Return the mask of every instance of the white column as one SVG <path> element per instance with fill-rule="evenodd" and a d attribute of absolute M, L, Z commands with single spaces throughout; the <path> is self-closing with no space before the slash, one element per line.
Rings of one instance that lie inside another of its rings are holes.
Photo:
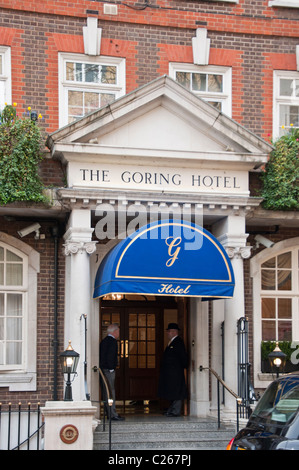
<path fill-rule="evenodd" d="M 201 299 L 190 299 L 190 324 L 189 331 L 191 332 L 191 336 L 189 340 L 191 345 L 190 378 L 190 416 L 207 416 L 209 413 L 210 404 L 209 397 L 209 374 L 204 372 L 199 372 L 199 366 L 202 365 L 205 367 L 209 365 L 209 337 L 208 330 L 209 326 L 208 311 L 208 302 L 202 302 Z"/>
<path fill-rule="evenodd" d="M 74 400 L 85 400 L 84 373 L 85 343 L 83 314 L 89 316 L 92 293 L 92 289 L 90 277 L 90 256 L 95 250 L 97 242 L 91 241 L 92 232 L 90 210 L 73 210 L 70 219 L 68 229 L 65 235 L 66 274 L 65 285 L 65 316 L 64 333 L 65 341 L 64 348 L 66 348 L 70 339 L 73 349 L 80 354 L 80 359 L 77 371 L 78 375 L 73 382 L 72 386 L 73 396 Z"/>
<path fill-rule="evenodd" d="M 232 264 L 235 278 L 235 286 L 233 299 L 224 300 L 224 345 L 225 349 L 224 356 L 225 375 L 224 379 L 229 388 L 238 394 L 238 385 L 237 381 L 238 375 L 237 352 L 237 322 L 239 318 L 245 316 L 244 280 L 243 263 L 243 259 L 248 258 L 250 254 L 251 247 L 246 246 L 246 240 L 248 235 L 245 232 L 245 217 L 237 215 L 232 215 L 216 224 L 214 233 L 225 248 Z M 231 413 L 235 414 L 236 406 L 236 400 L 230 394 L 226 392 L 225 397 L 225 411 L 229 414 Z"/>

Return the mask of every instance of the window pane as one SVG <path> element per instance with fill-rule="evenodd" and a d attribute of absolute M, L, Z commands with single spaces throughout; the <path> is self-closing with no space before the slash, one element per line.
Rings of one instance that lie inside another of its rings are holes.
<path fill-rule="evenodd" d="M 298 127 L 299 123 L 299 106 L 281 105 L 280 104 L 279 113 L 279 125 L 281 126 L 290 127 L 291 122 L 292 123 L 294 127 Z"/>
<path fill-rule="evenodd" d="M 265 320 L 263 321 L 262 322 L 262 340 L 265 341 L 274 341 L 276 340 L 276 336 L 275 321 L 269 321 Z"/>
<path fill-rule="evenodd" d="M 209 100 L 204 100 L 206 101 L 211 105 L 217 109 L 218 111 L 222 111 L 222 102 L 211 101 Z"/>
<path fill-rule="evenodd" d="M 4 261 L 4 250 L 1 246 L 0 249 L 0 261 Z"/>
<path fill-rule="evenodd" d="M 0 316 L 4 316 L 4 294 L 2 293 L 0 293 Z"/>
<path fill-rule="evenodd" d="M 292 339 L 292 322 L 290 321 L 278 321 L 278 341 L 291 341 Z"/>
<path fill-rule="evenodd" d="M 129 339 L 132 340 L 137 340 L 137 328 L 130 328 L 129 331 Z"/>
<path fill-rule="evenodd" d="M 262 269 L 262 274 L 261 278 L 262 288 L 264 290 L 275 290 L 275 270 L 268 270 Z"/>
<path fill-rule="evenodd" d="M 291 282 L 292 280 L 292 275 L 291 271 L 287 271 L 285 270 L 283 271 L 279 270 L 278 273 L 278 290 L 291 290 L 292 288 Z"/>
<path fill-rule="evenodd" d="M 188 72 L 176 72 L 176 81 L 185 87 L 185 88 L 190 89 L 190 80 L 191 74 Z"/>
<path fill-rule="evenodd" d="M 7 356 L 6 360 L 6 364 L 21 364 L 21 343 L 17 343 L 13 342 L 14 343 L 7 343 L 6 352 Z"/>
<path fill-rule="evenodd" d="M 0 341 L 4 341 L 5 337 L 4 339 L 4 317 L 0 317 Z M 1 343 L 0 345 L 1 347 Z"/>
<path fill-rule="evenodd" d="M 221 93 L 223 90 L 223 76 L 221 75 L 215 75 L 209 74 L 208 77 L 208 91 L 211 92 L 216 92 Z"/>
<path fill-rule="evenodd" d="M 99 81 L 99 65 L 93 64 L 85 64 L 85 81 L 91 83 L 98 83 Z"/>
<path fill-rule="evenodd" d="M 1 54 L 0 56 L 0 75 L 4 74 L 3 73 L 3 58 Z"/>
<path fill-rule="evenodd" d="M 207 78 L 206 74 L 194 73 L 192 75 L 192 90 L 197 91 L 206 91 L 206 86 Z"/>
<path fill-rule="evenodd" d="M 66 80 L 73 81 L 75 81 L 75 64 L 72 62 L 66 62 Z"/>
<path fill-rule="evenodd" d="M 6 267 L 6 285 L 9 286 L 22 286 L 23 284 L 23 265 L 21 264 L 7 264 Z"/>
<path fill-rule="evenodd" d="M 155 342 L 148 342 L 147 344 L 148 352 L 147 350 L 148 354 L 153 355 L 155 355 Z"/>
<path fill-rule="evenodd" d="M 275 311 L 275 299 L 273 298 L 267 299 L 269 298 L 263 298 L 262 301 L 262 318 L 276 318 Z"/>
<path fill-rule="evenodd" d="M 280 95 L 287 96 L 292 96 L 292 95 L 293 87 L 292 89 L 293 80 L 291 79 L 280 79 Z"/>
<path fill-rule="evenodd" d="M 288 252 L 278 256 L 277 259 L 277 264 L 278 268 L 291 268 L 291 252 Z"/>
<path fill-rule="evenodd" d="M 83 116 L 83 92 L 77 91 L 69 91 L 68 94 L 68 113 L 71 120 L 70 122 L 76 118 Z"/>
<path fill-rule="evenodd" d="M 147 339 L 150 340 L 155 340 L 155 328 L 148 328 L 147 333 Z"/>
<path fill-rule="evenodd" d="M 0 263 L 0 285 L 4 285 L 4 263 Z"/>
<path fill-rule="evenodd" d="M 264 268 L 275 268 L 276 266 L 276 257 L 274 257 L 270 259 L 263 263 L 262 266 Z"/>
<path fill-rule="evenodd" d="M 7 340 L 21 340 L 22 338 L 22 319 L 20 318 L 7 318 Z"/>
<path fill-rule="evenodd" d="M 101 83 L 110 84 L 116 84 L 117 82 L 117 77 L 116 73 L 117 69 L 116 66 L 102 66 L 101 69 Z"/>
<path fill-rule="evenodd" d="M 79 63 L 76 63 L 75 66 L 75 81 L 83 82 L 83 64 Z"/>
<path fill-rule="evenodd" d="M 138 317 L 138 326 L 146 326 L 146 314 L 140 314 Z"/>
<path fill-rule="evenodd" d="M 22 294 L 7 294 L 7 316 L 22 316 Z"/>
<path fill-rule="evenodd" d="M 129 314 L 129 324 L 130 328 L 132 326 L 137 326 L 137 314 Z"/>
<path fill-rule="evenodd" d="M 6 260 L 10 262 L 11 261 L 18 262 L 22 262 L 22 258 L 21 258 L 14 253 L 9 250 L 7 250 L 6 253 Z"/>
<path fill-rule="evenodd" d="M 291 319 L 292 317 L 292 299 L 288 298 L 289 299 L 278 299 L 278 318 L 286 318 Z"/>
<path fill-rule="evenodd" d="M 84 94 L 85 103 L 84 110 L 84 114 L 86 114 L 99 108 L 99 93 L 87 92 Z"/>

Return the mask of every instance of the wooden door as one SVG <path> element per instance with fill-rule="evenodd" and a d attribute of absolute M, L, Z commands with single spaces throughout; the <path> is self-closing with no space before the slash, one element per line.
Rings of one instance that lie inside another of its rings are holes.
<path fill-rule="evenodd" d="M 161 354 L 161 347 L 162 341 L 160 324 L 162 315 L 162 310 L 158 307 L 153 307 L 146 303 L 138 307 L 133 306 L 123 307 L 102 307 L 101 312 L 101 326 L 102 338 L 106 335 L 105 328 L 111 323 L 117 323 L 120 327 L 120 335 L 118 343 L 118 367 L 116 373 L 116 400 L 152 400 L 157 398 L 159 366 L 159 362 Z"/>

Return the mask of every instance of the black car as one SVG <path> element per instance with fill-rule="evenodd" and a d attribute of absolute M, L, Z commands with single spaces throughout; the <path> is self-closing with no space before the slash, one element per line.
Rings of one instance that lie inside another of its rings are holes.
<path fill-rule="evenodd" d="M 299 372 L 286 375 L 279 378 L 272 382 L 263 394 L 251 416 L 245 428 L 241 430 L 229 444 L 226 450 L 299 450 Z"/>

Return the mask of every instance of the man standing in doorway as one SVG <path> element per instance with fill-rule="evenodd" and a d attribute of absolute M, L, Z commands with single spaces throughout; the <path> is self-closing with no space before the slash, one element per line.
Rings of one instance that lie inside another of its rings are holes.
<path fill-rule="evenodd" d="M 118 352 L 117 340 L 119 337 L 119 328 L 117 324 L 110 324 L 107 329 L 107 335 L 100 344 L 100 367 L 108 383 L 112 395 L 113 401 L 113 405 L 109 408 L 111 408 L 111 419 L 115 421 L 122 421 L 126 419 L 117 414 L 115 404 L 115 370 L 117 366 L 117 350 Z M 105 402 L 105 410 L 108 417 L 109 415 L 108 413 L 109 409 L 106 390 L 101 378 L 101 386 L 103 398 Z"/>
<path fill-rule="evenodd" d="M 167 330 L 166 329 L 169 342 L 163 354 L 160 372 L 160 376 L 158 392 L 158 397 L 170 400 L 170 406 L 164 416 L 173 417 L 180 416 L 183 401 L 187 396 L 187 389 L 185 381 L 184 370 L 188 364 L 187 354 L 185 348 L 183 340 L 178 336 L 179 328 L 176 323 L 169 323 Z"/>

